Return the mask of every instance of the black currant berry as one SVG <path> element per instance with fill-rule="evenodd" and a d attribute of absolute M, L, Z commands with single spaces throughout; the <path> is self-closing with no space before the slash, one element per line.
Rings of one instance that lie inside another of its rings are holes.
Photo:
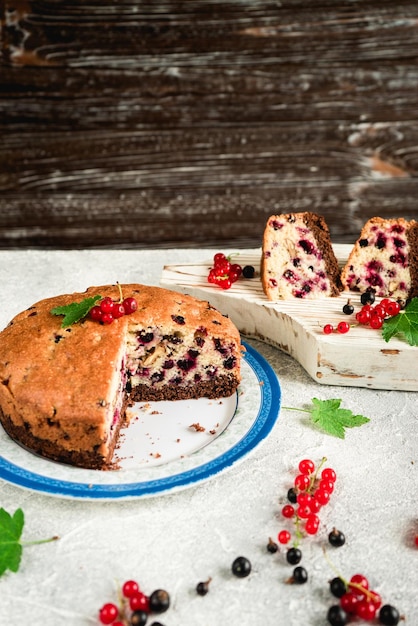
<path fill-rule="evenodd" d="M 267 547 L 267 551 L 273 554 L 277 552 L 279 548 L 277 543 L 272 540 L 272 538 L 269 538 L 269 540 L 266 547 Z"/>
<path fill-rule="evenodd" d="M 400 619 L 400 615 L 397 609 L 390 605 L 383 605 L 380 609 L 378 618 L 380 623 L 386 626 L 395 626 L 399 623 Z"/>
<path fill-rule="evenodd" d="M 246 278 L 250 279 L 254 277 L 255 273 L 255 269 L 254 267 L 250 265 L 245 265 L 242 271 L 243 276 Z"/>
<path fill-rule="evenodd" d="M 287 551 L 286 555 L 286 559 L 288 563 L 292 565 L 296 565 L 301 561 L 302 557 L 302 551 L 297 548 L 291 548 Z"/>
<path fill-rule="evenodd" d="M 331 626 L 346 626 L 348 617 L 344 609 L 338 605 L 334 605 L 329 608 L 327 615 L 327 620 Z"/>
<path fill-rule="evenodd" d="M 331 593 L 335 596 L 335 597 L 340 598 L 346 593 L 347 589 L 345 582 L 341 579 L 341 578 L 337 577 L 332 579 L 329 583 Z"/>
<path fill-rule="evenodd" d="M 149 598 L 149 603 L 150 611 L 156 613 L 160 613 L 164 612 L 169 608 L 170 604 L 170 598 L 168 592 L 162 589 L 158 589 L 153 591 Z"/>
<path fill-rule="evenodd" d="M 235 559 L 232 564 L 232 573 L 236 576 L 240 578 L 246 577 L 250 574 L 251 570 L 251 563 L 246 557 L 240 556 Z"/>
<path fill-rule="evenodd" d="M 340 547 L 344 545 L 345 543 L 345 535 L 340 531 L 334 528 L 329 534 L 328 537 L 329 543 L 334 547 Z"/>
<path fill-rule="evenodd" d="M 144 626 L 146 623 L 148 618 L 148 614 L 146 611 L 142 610 L 137 610 L 132 613 L 130 620 L 130 626 Z"/>
<path fill-rule="evenodd" d="M 304 567 L 300 566 L 298 566 L 293 570 L 292 581 L 293 583 L 298 584 L 302 584 L 306 583 L 308 579 L 308 575 L 307 571 Z"/>
<path fill-rule="evenodd" d="M 360 300 L 363 305 L 368 304 L 373 304 L 375 300 L 375 292 L 372 290 L 367 290 L 361 294 Z"/>
<path fill-rule="evenodd" d="M 207 594 L 209 590 L 209 585 L 212 579 L 210 577 L 207 581 L 199 582 L 196 587 L 196 591 L 199 595 L 203 596 Z"/>
<path fill-rule="evenodd" d="M 349 315 L 351 315 L 354 311 L 354 307 L 350 302 L 350 300 L 349 299 L 345 305 L 344 305 L 342 310 L 344 314 Z"/>
<path fill-rule="evenodd" d="M 297 503 L 297 494 L 296 490 L 293 487 L 288 490 L 287 495 L 288 500 L 293 504 Z"/>

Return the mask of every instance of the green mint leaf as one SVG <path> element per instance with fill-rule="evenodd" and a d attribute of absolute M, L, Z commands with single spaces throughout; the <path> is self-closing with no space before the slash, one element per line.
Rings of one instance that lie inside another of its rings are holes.
<path fill-rule="evenodd" d="M 24 515 L 22 509 L 17 509 L 12 517 L 5 509 L 1 508 L 0 511 L 0 576 L 8 570 L 14 572 L 18 571 L 21 559 L 22 551 L 22 547 L 20 540 L 24 524 Z"/>
<path fill-rule="evenodd" d="M 98 295 L 90 298 L 86 298 L 80 302 L 76 302 L 66 305 L 53 308 L 50 312 L 54 315 L 63 315 L 64 317 L 61 326 L 64 328 L 72 325 L 84 318 L 95 305 L 98 300 L 102 299 L 102 296 Z"/>
<path fill-rule="evenodd" d="M 397 336 L 402 337 L 412 346 L 418 346 L 418 297 L 414 297 L 408 304 L 399 314 L 384 321 L 382 329 L 382 334 L 383 338 L 387 343 L 392 337 Z"/>

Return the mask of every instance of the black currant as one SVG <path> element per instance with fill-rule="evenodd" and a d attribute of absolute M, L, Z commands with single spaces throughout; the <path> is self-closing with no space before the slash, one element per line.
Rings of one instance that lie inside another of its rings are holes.
<path fill-rule="evenodd" d="M 209 590 L 209 585 L 211 581 L 210 577 L 207 581 L 199 582 L 196 587 L 197 594 L 203 596 L 207 594 Z"/>
<path fill-rule="evenodd" d="M 255 273 L 255 269 L 254 267 L 250 265 L 245 265 L 242 271 L 243 276 L 246 278 L 250 279 L 254 277 Z"/>
<path fill-rule="evenodd" d="M 363 305 L 368 304 L 373 304 L 375 300 L 375 292 L 372 290 L 367 290 L 361 294 L 360 300 Z"/>
<path fill-rule="evenodd" d="M 380 609 L 378 618 L 380 623 L 386 626 L 395 626 L 399 623 L 400 619 L 400 615 L 397 609 L 390 605 L 383 605 Z"/>
<path fill-rule="evenodd" d="M 148 618 L 148 614 L 146 611 L 142 610 L 137 610 L 132 613 L 132 614 L 129 622 L 130 626 L 144 626 L 146 623 Z"/>
<path fill-rule="evenodd" d="M 297 494 L 296 490 L 293 487 L 288 490 L 287 495 L 288 500 L 293 504 L 297 503 Z"/>
<path fill-rule="evenodd" d="M 334 547 L 340 547 L 344 545 L 345 543 L 345 535 L 340 531 L 334 528 L 329 534 L 328 537 L 329 543 Z"/>
<path fill-rule="evenodd" d="M 331 592 L 335 597 L 340 598 L 346 593 L 347 589 L 345 582 L 340 578 L 338 577 L 334 577 L 329 583 Z"/>
<path fill-rule="evenodd" d="M 304 567 L 300 566 L 298 566 L 293 570 L 292 581 L 293 583 L 298 584 L 302 584 L 306 583 L 308 579 L 308 575 L 307 571 Z"/>
<path fill-rule="evenodd" d="M 344 314 L 349 315 L 351 315 L 354 311 L 354 307 L 350 302 L 350 300 L 349 299 L 345 305 L 344 305 L 342 310 Z"/>
<path fill-rule="evenodd" d="M 267 551 L 273 554 L 277 552 L 279 548 L 278 549 L 278 544 L 271 539 L 273 538 L 269 538 L 269 540 L 267 544 Z"/>
<path fill-rule="evenodd" d="M 338 605 L 334 605 L 329 608 L 327 615 L 327 620 L 331 626 L 346 626 L 348 617 L 344 609 Z"/>
<path fill-rule="evenodd" d="M 249 575 L 251 571 L 251 563 L 246 557 L 240 556 L 235 559 L 232 564 L 232 573 L 239 578 L 243 578 Z"/>
<path fill-rule="evenodd" d="M 288 563 L 292 565 L 296 565 L 301 561 L 302 557 L 302 553 L 300 549 L 296 548 L 293 547 L 288 550 L 286 554 L 286 559 Z"/>
<path fill-rule="evenodd" d="M 169 608 L 170 604 L 170 598 L 168 592 L 162 589 L 158 589 L 153 591 L 149 598 L 149 607 L 151 612 L 160 613 L 165 612 Z"/>

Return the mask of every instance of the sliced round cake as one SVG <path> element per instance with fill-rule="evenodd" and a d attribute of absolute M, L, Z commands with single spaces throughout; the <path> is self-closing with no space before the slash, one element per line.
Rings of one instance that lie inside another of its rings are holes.
<path fill-rule="evenodd" d="M 364 224 L 359 237 L 354 246 L 342 271 L 341 278 L 344 288 L 348 290 L 364 292 L 373 289 L 377 296 L 396 298 L 403 300 L 418 296 L 418 222 L 413 220 L 409 221 L 402 218 L 394 219 L 383 219 L 379 217 L 373 217 Z"/>
<path fill-rule="evenodd" d="M 340 292 L 339 267 L 331 243 L 329 229 L 323 217 L 309 212 L 275 215 L 269 217 L 265 228 L 262 245 L 261 278 L 264 292 L 269 300 L 274 301 L 281 299 L 297 298 L 312 299 L 327 296 L 337 296 Z"/>
<path fill-rule="evenodd" d="M 239 332 L 230 320 L 204 301 L 161 288 L 134 284 L 90 287 L 86 292 L 62 295 L 40 301 L 16 316 L 0 334 L 0 421 L 11 437 L 27 448 L 47 458 L 82 467 L 98 469 L 109 468 L 128 404 L 146 400 L 173 400 L 205 397 L 214 398 L 230 396 L 239 385 L 242 348 Z M 136 310 L 113 320 L 109 325 L 92 319 L 91 312 L 76 323 L 63 326 L 63 317 L 51 313 L 98 296 L 118 302 L 121 290 L 124 298 L 135 298 Z"/>

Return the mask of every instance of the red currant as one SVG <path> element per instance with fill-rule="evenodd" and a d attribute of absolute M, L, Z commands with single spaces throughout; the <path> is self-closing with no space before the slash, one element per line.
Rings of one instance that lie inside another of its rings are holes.
<path fill-rule="evenodd" d="M 325 491 L 331 494 L 334 490 L 334 482 L 329 480 L 321 479 L 318 486 L 318 490 Z"/>
<path fill-rule="evenodd" d="M 101 300 L 101 301 L 99 305 L 103 313 L 112 313 L 114 305 L 113 301 L 110 297 L 106 297 Z"/>
<path fill-rule="evenodd" d="M 369 584 L 367 578 L 361 574 L 356 574 L 351 577 L 349 585 L 351 588 L 353 593 L 360 599 L 364 597 L 365 595 L 361 589 L 368 590 L 369 588 Z"/>
<path fill-rule="evenodd" d="M 230 269 L 230 277 L 232 273 L 237 276 L 237 279 L 241 276 L 242 272 L 242 267 L 238 264 L 234 263 L 236 264 L 231 264 Z"/>
<path fill-rule="evenodd" d="M 400 312 L 401 308 L 399 303 L 395 301 L 390 301 L 386 307 L 386 311 L 388 315 L 392 317 L 397 315 Z"/>
<path fill-rule="evenodd" d="M 377 608 L 375 604 L 367 599 L 362 599 L 357 604 L 355 612 L 358 617 L 366 621 L 371 621 L 376 617 Z"/>
<path fill-rule="evenodd" d="M 302 492 L 297 495 L 297 502 L 300 506 L 304 507 L 305 506 L 310 506 L 310 504 L 312 500 L 312 496 L 306 492 Z"/>
<path fill-rule="evenodd" d="M 373 312 L 370 317 L 370 319 L 369 323 L 371 328 L 375 329 L 379 329 L 382 327 L 383 323 L 383 319 L 375 312 Z"/>
<path fill-rule="evenodd" d="M 307 505 L 305 506 L 299 506 L 296 511 L 297 516 L 301 519 L 306 519 L 312 514 L 311 511 L 310 507 Z"/>
<path fill-rule="evenodd" d="M 350 325 L 348 322 L 342 321 L 343 322 L 339 322 L 337 326 L 337 329 L 339 333 L 343 334 L 347 333 L 350 329 Z"/>
<path fill-rule="evenodd" d="M 369 309 L 365 310 L 364 311 L 364 307 L 361 311 L 356 314 L 356 319 L 359 323 L 363 325 L 367 325 L 369 323 L 371 314 Z"/>
<path fill-rule="evenodd" d="M 125 309 L 122 303 L 115 303 L 112 312 L 112 314 L 115 319 L 123 317 L 125 314 Z"/>
<path fill-rule="evenodd" d="M 326 334 L 332 334 L 334 330 L 333 326 L 330 324 L 326 324 L 323 328 L 323 333 Z"/>
<path fill-rule="evenodd" d="M 302 460 L 301 460 L 298 467 L 301 474 L 311 474 L 314 472 L 315 466 L 313 461 L 309 459 L 304 459 Z"/>
<path fill-rule="evenodd" d="M 112 323 L 114 319 L 112 314 L 110 313 L 102 313 L 101 320 L 102 323 L 108 325 Z"/>
<path fill-rule="evenodd" d="M 133 580 L 128 580 L 123 584 L 122 589 L 122 593 L 124 597 L 129 598 L 135 595 L 139 592 L 139 586 L 137 582 Z"/>
<path fill-rule="evenodd" d="M 318 516 L 314 514 L 310 514 L 306 520 L 305 527 L 306 532 L 311 535 L 313 535 L 317 533 L 319 527 L 320 521 Z"/>
<path fill-rule="evenodd" d="M 149 609 L 149 598 L 142 592 L 138 591 L 138 592 L 132 595 L 129 599 L 129 604 L 132 611 L 142 610 L 148 613 Z"/>
<path fill-rule="evenodd" d="M 377 592 L 373 591 L 370 592 L 369 600 L 375 605 L 378 610 L 382 604 L 382 600 L 381 596 Z"/>
<path fill-rule="evenodd" d="M 107 603 L 102 606 L 99 612 L 99 620 L 102 624 L 107 625 L 111 624 L 115 621 L 119 614 L 118 608 L 115 604 L 111 603 Z"/>
<path fill-rule="evenodd" d="M 278 533 L 278 539 L 279 543 L 283 544 L 287 544 L 290 541 L 291 537 L 290 533 L 287 530 L 283 530 Z"/>
<path fill-rule="evenodd" d="M 385 307 L 380 304 L 379 304 L 375 306 L 372 312 L 372 316 L 374 314 L 383 319 L 384 319 L 386 315 L 386 311 Z"/>
<path fill-rule="evenodd" d="M 300 491 L 302 491 L 308 488 L 310 484 L 310 479 L 308 475 L 304 474 L 301 474 L 297 475 L 294 481 L 294 484 L 296 488 Z"/>
<path fill-rule="evenodd" d="M 223 262 L 227 260 L 227 259 L 224 253 L 216 253 L 214 256 L 213 260 L 216 267 L 220 262 Z"/>
<path fill-rule="evenodd" d="M 130 314 L 136 311 L 138 307 L 138 305 L 137 300 L 133 297 L 128 297 L 124 299 L 122 303 L 125 311 L 125 314 Z"/>
<path fill-rule="evenodd" d="M 356 607 L 359 601 L 356 595 L 351 592 L 346 592 L 340 599 L 340 604 L 343 609 L 348 613 L 354 613 L 356 609 Z"/>
<path fill-rule="evenodd" d="M 320 505 L 325 505 L 329 502 L 330 498 L 330 493 L 327 491 L 320 489 L 318 489 L 315 494 L 316 499 Z"/>
<path fill-rule="evenodd" d="M 95 321 L 101 321 L 103 312 L 100 306 L 96 305 L 95 307 L 94 305 L 90 311 L 90 317 Z"/>
<path fill-rule="evenodd" d="M 283 517 L 288 518 L 294 517 L 293 516 L 295 512 L 294 508 L 292 505 L 288 504 L 289 505 L 285 505 L 282 509 L 282 513 Z"/>
<path fill-rule="evenodd" d="M 328 481 L 335 482 L 337 477 L 335 471 L 331 468 L 325 468 L 321 473 L 321 478 Z"/>
<path fill-rule="evenodd" d="M 321 507 L 321 504 L 315 499 L 314 495 L 309 503 L 309 507 L 312 513 L 318 513 Z"/>

